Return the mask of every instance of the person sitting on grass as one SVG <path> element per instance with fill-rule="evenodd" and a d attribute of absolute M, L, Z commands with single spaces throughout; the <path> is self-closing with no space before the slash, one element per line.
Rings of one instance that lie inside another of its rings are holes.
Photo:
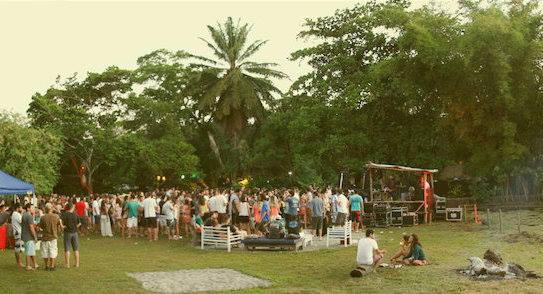
<path fill-rule="evenodd" d="M 406 234 L 403 235 L 403 240 L 400 244 L 401 246 L 399 251 L 390 259 L 391 263 L 402 262 L 403 262 L 404 259 L 408 257 L 411 251 L 411 248 L 410 235 Z"/>
<path fill-rule="evenodd" d="M 409 255 L 405 260 L 404 258 L 404 264 L 408 265 L 421 266 L 426 265 L 429 263 L 428 262 L 423 251 L 417 235 L 413 234 L 410 236 L 411 250 L 411 251 Z"/>
<path fill-rule="evenodd" d="M 372 266 L 372 271 L 375 271 L 384 257 L 386 251 L 378 248 L 377 242 L 374 237 L 374 231 L 371 229 L 366 229 L 366 238 L 361 238 L 358 243 L 357 254 L 357 261 L 358 265 L 364 268 L 368 266 Z"/>

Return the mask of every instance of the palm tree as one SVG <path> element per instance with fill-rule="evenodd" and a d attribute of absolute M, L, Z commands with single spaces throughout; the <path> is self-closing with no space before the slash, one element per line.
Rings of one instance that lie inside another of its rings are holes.
<path fill-rule="evenodd" d="M 274 63 L 261 63 L 249 60 L 267 41 L 258 40 L 248 44 L 248 36 L 252 28 L 247 24 L 240 25 L 240 20 L 235 24 L 230 16 L 223 25 L 219 23 L 215 26 L 208 26 L 211 38 L 211 42 L 200 37 L 213 52 L 214 59 L 192 55 L 203 63 L 193 64 L 193 66 L 203 69 L 201 80 L 204 90 L 199 100 L 199 110 L 210 113 L 214 120 L 222 126 L 226 132 L 234 141 L 234 146 L 238 146 L 241 132 L 247 125 L 250 119 L 257 121 L 263 118 L 267 106 L 272 106 L 274 102 L 273 93 L 281 94 L 280 90 L 276 88 L 270 78 L 282 79 L 288 77 L 283 73 L 273 68 L 278 65 Z"/>

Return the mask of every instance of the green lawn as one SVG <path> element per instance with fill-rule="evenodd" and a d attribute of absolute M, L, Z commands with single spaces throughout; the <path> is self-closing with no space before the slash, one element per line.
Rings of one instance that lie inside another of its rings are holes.
<path fill-rule="evenodd" d="M 393 269 L 386 269 L 359 279 L 350 278 L 349 273 L 355 266 L 355 247 L 324 250 L 313 252 L 228 252 L 211 250 L 202 251 L 192 247 L 187 242 L 162 240 L 156 243 L 149 243 L 142 239 L 137 240 L 109 239 L 98 237 L 85 238 L 81 241 L 82 265 L 79 269 L 60 269 L 55 272 L 38 271 L 30 273 L 16 268 L 12 251 L 0 252 L 0 271 L 2 279 L 0 293 L 73 293 L 99 293 L 146 292 L 137 282 L 126 275 L 127 272 L 160 271 L 201 268 L 230 268 L 271 281 L 273 285 L 268 288 L 246 290 L 242 292 L 299 293 L 361 292 L 379 293 L 420 292 L 431 293 L 470 292 L 511 292 L 542 293 L 543 280 L 484 282 L 476 282 L 455 274 L 454 269 L 466 266 L 466 258 L 476 255 L 481 256 L 488 247 L 501 253 L 505 260 L 518 262 L 527 268 L 543 273 L 543 244 L 524 239 L 515 243 L 506 242 L 504 236 L 483 226 L 447 223 L 441 222 L 430 225 L 402 228 L 377 229 L 378 243 L 390 252 L 397 250 L 402 232 L 413 232 L 418 234 L 432 264 L 426 267 Z"/>

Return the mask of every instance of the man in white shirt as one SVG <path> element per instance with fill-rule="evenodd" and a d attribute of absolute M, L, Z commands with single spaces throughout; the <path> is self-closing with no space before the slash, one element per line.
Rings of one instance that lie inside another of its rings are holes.
<path fill-rule="evenodd" d="M 217 199 L 216 200 L 217 211 L 219 215 L 219 222 L 221 223 L 226 219 L 227 215 L 227 207 L 228 201 L 227 197 L 225 193 L 222 193 L 216 196 Z"/>
<path fill-rule="evenodd" d="M 345 223 L 346 217 L 348 216 L 349 212 L 349 207 L 348 209 L 349 202 L 345 195 L 344 195 L 343 191 L 340 190 L 340 192 L 337 198 L 337 207 L 338 211 L 337 220 L 337 224 L 343 226 Z"/>
<path fill-rule="evenodd" d="M 218 212 L 218 198 L 218 194 L 216 194 L 212 196 L 207 203 L 208 203 L 209 211 L 212 212 Z"/>
<path fill-rule="evenodd" d="M 92 210 L 93 220 L 95 228 L 95 230 L 99 230 L 100 224 L 100 205 L 98 197 L 95 197 L 92 203 Z"/>
<path fill-rule="evenodd" d="M 143 202 L 144 214 L 145 224 L 147 228 L 149 241 L 158 241 L 158 231 L 156 213 L 159 207 L 155 198 L 151 197 L 151 193 L 147 193 L 146 197 Z"/>
<path fill-rule="evenodd" d="M 22 228 L 22 214 L 23 210 L 20 204 L 16 203 L 13 207 L 13 212 L 11 218 L 12 229 L 15 242 L 15 246 L 14 247 L 15 251 L 15 255 L 16 261 L 19 267 L 24 267 L 21 258 L 21 254 L 24 250 L 24 243 L 21 238 Z"/>
<path fill-rule="evenodd" d="M 374 238 L 374 231 L 371 229 L 366 229 L 366 238 L 361 238 L 358 242 L 357 255 L 356 259 L 359 266 L 371 266 L 374 272 L 383 258 L 386 251 L 379 249 L 376 241 Z"/>

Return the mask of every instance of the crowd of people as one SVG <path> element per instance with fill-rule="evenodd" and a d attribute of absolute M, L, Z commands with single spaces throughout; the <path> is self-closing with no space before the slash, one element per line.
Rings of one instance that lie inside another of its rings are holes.
<path fill-rule="evenodd" d="M 9 207 L 1 202 L 0 211 L 0 226 L 10 222 L 17 264 L 29 270 L 37 269 L 36 247 L 40 248 L 46 270 L 55 270 L 58 251 L 57 240 L 62 232 L 65 257 L 65 266 L 70 268 L 70 251 L 74 252 L 75 266 L 79 267 L 79 236 L 94 233 L 106 237 L 117 235 L 124 238 L 146 237 L 149 242 L 157 241 L 160 235 L 172 241 L 187 238 L 197 239 L 204 226 L 229 226 L 234 233 L 259 236 L 269 233 L 270 224 L 279 219 L 289 222 L 298 222 L 301 229 L 312 229 L 315 236 L 322 238 L 325 229 L 331 225 L 344 225 L 347 220 L 351 219 L 354 233 L 364 228 L 361 218 L 364 208 L 364 196 L 353 190 L 331 189 L 255 189 L 236 188 L 238 189 L 205 189 L 189 192 L 172 189 L 147 192 L 132 192 L 124 194 L 105 194 L 85 196 L 78 195 L 66 196 L 54 194 L 50 196 L 27 196 L 20 198 Z M 416 251 L 415 259 L 422 252 L 419 246 L 410 246 Z M 23 252 L 26 257 L 26 265 L 23 265 Z M 414 243 L 418 245 L 418 239 L 413 235 Z M 384 253 L 377 251 L 374 257 Z"/>

